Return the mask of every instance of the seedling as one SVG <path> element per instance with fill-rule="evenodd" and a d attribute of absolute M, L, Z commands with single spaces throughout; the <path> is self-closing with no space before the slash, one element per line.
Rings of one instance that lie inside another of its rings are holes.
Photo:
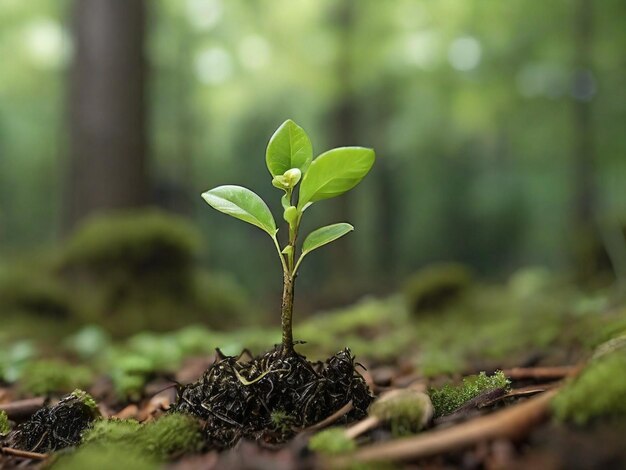
<path fill-rule="evenodd" d="M 288 227 L 288 236 L 282 247 L 277 236 L 278 230 L 275 220 L 267 204 L 254 192 L 244 187 L 231 185 L 220 186 L 201 194 L 205 201 L 215 209 L 256 226 L 266 232 L 271 238 L 278 254 L 283 271 L 283 288 L 281 314 L 282 336 L 282 355 L 289 355 L 294 353 L 292 327 L 295 279 L 302 261 L 311 252 L 345 235 L 355 228 L 348 223 L 344 222 L 321 227 L 311 232 L 299 248 L 297 243 L 301 221 L 306 210 L 315 202 L 340 196 L 353 188 L 367 175 L 375 160 L 375 152 L 371 149 L 360 147 L 340 147 L 325 152 L 314 159 L 311 142 L 305 131 L 291 120 L 287 120 L 278 128 L 269 141 L 266 152 L 266 164 L 272 178 L 271 184 L 283 192 L 281 200 L 284 220 Z"/>

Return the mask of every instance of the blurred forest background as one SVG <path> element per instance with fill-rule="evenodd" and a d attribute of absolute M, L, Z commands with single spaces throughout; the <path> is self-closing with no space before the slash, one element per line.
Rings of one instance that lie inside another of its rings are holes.
<path fill-rule="evenodd" d="M 163 271 L 184 270 L 189 258 L 213 274 L 202 282 L 216 291 L 241 288 L 255 308 L 277 315 L 282 278 L 274 250 L 265 234 L 211 211 L 199 196 L 202 191 L 226 183 L 248 186 L 268 201 L 279 220 L 279 192 L 271 186 L 263 157 L 268 139 L 281 122 L 290 117 L 310 133 L 316 155 L 336 145 L 372 146 L 379 156 L 373 171 L 353 193 L 312 210 L 303 230 L 344 220 L 355 224 L 356 233 L 310 258 L 299 279 L 297 309 L 307 310 L 344 304 L 368 292 L 385 293 L 396 289 L 410 273 L 433 262 L 461 262 L 485 278 L 500 279 L 521 266 L 538 265 L 585 280 L 604 272 L 608 279 L 625 270 L 623 226 L 626 215 L 626 30 L 623 25 L 626 6 L 621 0 L 559 0 L 548 2 L 465 0 L 359 0 L 162 0 L 157 2 L 97 0 L 1 0 L 0 13 L 0 273 L 27 265 L 27 277 L 10 276 L 14 286 L 39 286 L 47 301 L 59 294 L 57 287 L 28 278 L 51 270 L 70 277 L 87 244 L 115 241 L 117 228 L 98 224 L 77 238 L 74 231 L 93 215 L 121 209 L 155 206 L 191 222 L 176 233 L 177 219 L 135 214 L 117 222 L 120 229 L 140 241 L 133 220 L 180 240 L 186 248 Z M 120 284 L 108 298 L 119 298 L 123 283 L 137 281 L 143 274 L 135 270 L 129 278 L 111 275 Z M 100 267 L 116 256 L 114 247 L 93 262 Z M 159 290 L 161 280 L 151 279 L 148 287 Z M 49 255 L 68 245 L 62 255 Z"/>

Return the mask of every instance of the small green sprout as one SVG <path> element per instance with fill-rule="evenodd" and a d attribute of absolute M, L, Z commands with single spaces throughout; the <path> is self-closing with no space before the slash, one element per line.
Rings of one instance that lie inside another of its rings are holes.
<path fill-rule="evenodd" d="M 371 149 L 360 147 L 346 147 L 336 148 L 323 153 L 314 159 L 311 142 L 305 131 L 291 120 L 287 120 L 277 130 L 270 139 L 266 152 L 266 165 L 272 177 L 272 185 L 284 192 L 282 198 L 283 218 L 288 226 L 288 240 L 282 247 L 277 237 L 278 229 L 274 218 L 267 204 L 256 194 L 247 188 L 231 185 L 220 186 L 201 194 L 205 201 L 215 209 L 256 226 L 266 232 L 273 239 L 283 270 L 283 291 L 281 312 L 282 334 L 282 350 L 285 355 L 293 353 L 292 323 L 295 279 L 304 257 L 314 250 L 345 235 L 355 228 L 346 222 L 321 227 L 309 234 L 301 245 L 299 257 L 297 243 L 301 220 L 305 211 L 316 202 L 341 195 L 353 188 L 367 175 L 375 161 L 375 152 Z"/>

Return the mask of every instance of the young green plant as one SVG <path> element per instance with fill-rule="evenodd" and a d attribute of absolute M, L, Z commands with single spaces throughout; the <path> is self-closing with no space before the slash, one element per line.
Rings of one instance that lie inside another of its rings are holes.
<path fill-rule="evenodd" d="M 201 194 L 205 201 L 215 209 L 256 226 L 266 232 L 273 239 L 283 270 L 283 290 L 281 312 L 282 338 L 282 354 L 293 354 L 293 343 L 292 326 L 295 280 L 302 261 L 310 252 L 343 236 L 355 228 L 344 222 L 321 227 L 311 232 L 304 240 L 299 249 L 297 244 L 301 220 L 305 211 L 313 204 L 319 201 L 339 196 L 355 187 L 369 172 L 375 160 L 375 152 L 371 149 L 360 147 L 340 147 L 325 152 L 314 159 L 311 142 L 305 131 L 291 120 L 287 120 L 278 128 L 269 141 L 266 152 L 266 165 L 272 177 L 272 185 L 284 192 L 281 199 L 284 220 L 288 226 L 288 237 L 282 247 L 277 237 L 278 229 L 274 218 L 266 203 L 256 194 L 247 188 L 231 185 L 220 186 Z"/>

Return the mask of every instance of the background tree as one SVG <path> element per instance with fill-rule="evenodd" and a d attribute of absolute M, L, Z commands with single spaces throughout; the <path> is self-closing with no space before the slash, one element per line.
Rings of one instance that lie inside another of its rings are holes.
<path fill-rule="evenodd" d="M 146 203 L 148 199 L 148 162 L 146 130 L 146 62 L 144 54 L 146 25 L 146 6 L 143 0 L 77 0 L 74 6 L 73 32 L 75 41 L 75 56 L 71 72 L 69 112 L 70 116 L 70 143 L 71 155 L 66 206 L 66 225 L 69 229 L 78 221 L 95 211 L 133 207 Z"/>

